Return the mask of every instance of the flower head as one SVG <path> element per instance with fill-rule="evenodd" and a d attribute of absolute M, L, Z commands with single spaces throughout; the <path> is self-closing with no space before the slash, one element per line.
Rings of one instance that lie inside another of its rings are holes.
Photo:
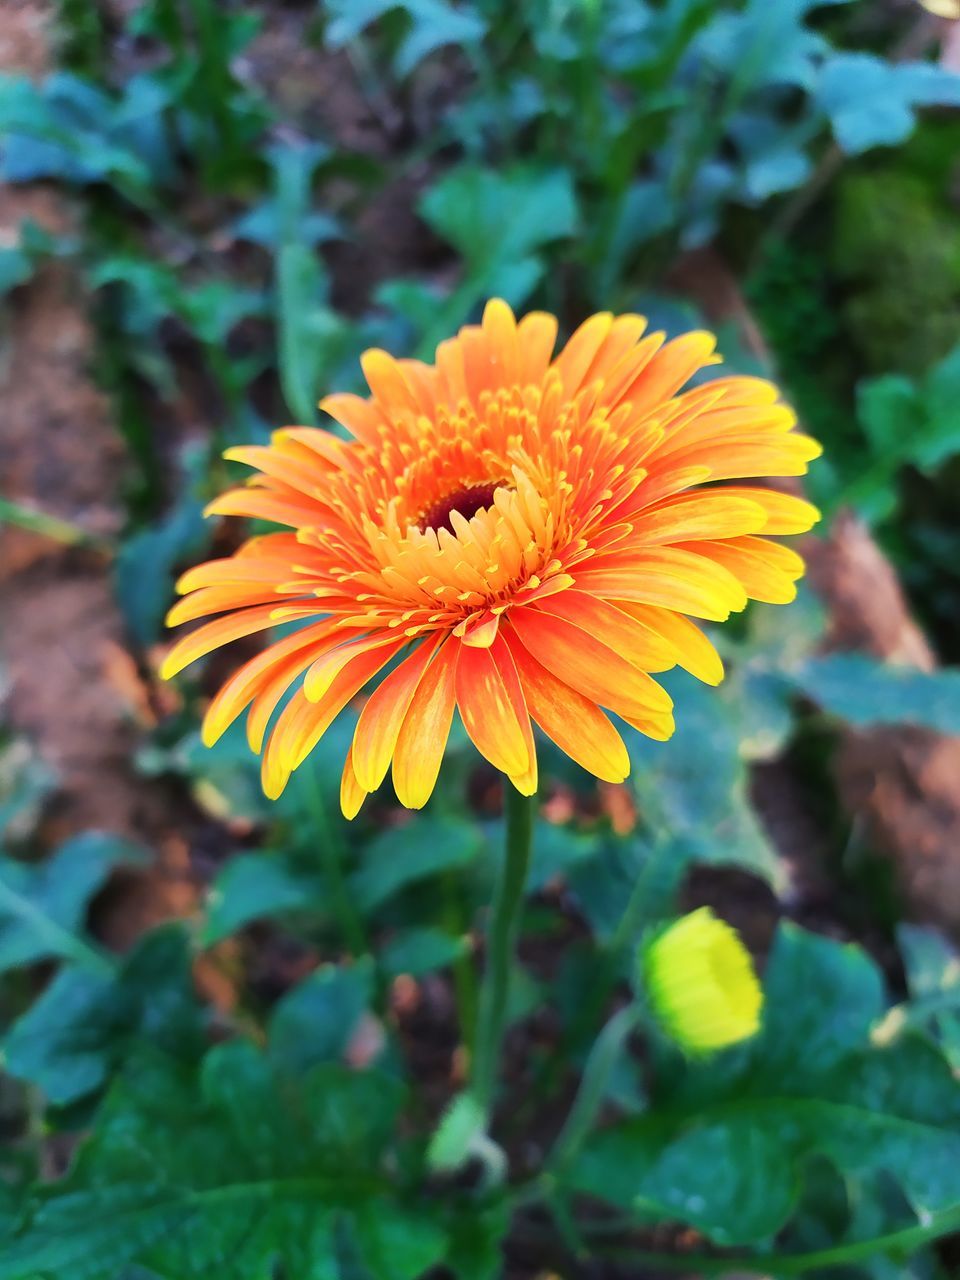
<path fill-rule="evenodd" d="M 537 312 L 517 322 L 505 302 L 488 303 L 481 323 L 440 344 L 434 366 L 371 349 L 361 358 L 371 397 L 338 393 L 320 404 L 353 438 L 295 426 L 275 432 L 270 445 L 230 449 L 226 456 L 256 468 L 251 482 L 214 500 L 208 513 L 265 519 L 287 529 L 248 540 L 235 555 L 195 567 L 182 577 L 170 625 L 220 613 L 176 643 L 163 667 L 165 677 L 231 640 L 295 619 L 303 624 L 241 667 L 215 696 L 204 719 L 203 740 L 212 744 L 247 707 L 250 747 L 263 753 L 263 786 L 275 798 L 341 710 L 388 665 L 393 665 L 363 707 L 343 774 L 342 807 L 350 817 L 390 770 L 401 803 L 421 808 L 434 788 L 455 708 L 479 751 L 526 794 L 537 789 L 537 764 L 531 720 L 585 768 L 604 780 L 623 781 L 630 767 L 625 746 L 603 707 L 654 739 L 673 733 L 672 700 L 650 675 L 679 665 L 711 684 L 723 678 L 721 659 L 692 618 L 720 621 L 752 599 L 781 603 L 792 600 L 803 561 L 771 536 L 803 532 L 819 517 L 804 500 L 755 485 L 718 483 L 740 478 L 802 474 L 819 451 L 766 380 L 724 376 L 681 393 L 693 373 L 716 361 L 713 336 L 695 331 L 667 343 L 638 316 L 599 314 L 586 321 L 553 359 L 557 321 Z M 266 734 L 278 705 L 301 682 Z"/>
<path fill-rule="evenodd" d="M 757 1032 L 763 997 L 750 956 L 735 930 L 704 907 L 676 921 L 656 933 L 641 946 L 640 978 L 656 1021 L 671 1039 L 690 1054 L 709 1053 L 747 1038 Z"/>

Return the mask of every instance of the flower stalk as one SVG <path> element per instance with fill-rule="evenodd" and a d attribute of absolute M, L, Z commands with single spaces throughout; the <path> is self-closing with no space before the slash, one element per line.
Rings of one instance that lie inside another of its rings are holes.
<path fill-rule="evenodd" d="M 629 1036 L 641 1020 L 641 1006 L 632 1004 L 621 1009 L 609 1019 L 591 1049 L 573 1105 L 547 1161 L 546 1171 L 554 1175 L 569 1165 L 592 1129 L 605 1095 L 610 1076 Z"/>
<path fill-rule="evenodd" d="M 516 942 L 530 862 L 536 796 L 523 796 L 508 782 L 505 786 L 505 848 L 492 903 L 489 922 L 486 966 L 479 994 L 477 1024 L 471 1074 L 472 1094 L 488 1119 L 492 1105 L 509 1000 Z"/>

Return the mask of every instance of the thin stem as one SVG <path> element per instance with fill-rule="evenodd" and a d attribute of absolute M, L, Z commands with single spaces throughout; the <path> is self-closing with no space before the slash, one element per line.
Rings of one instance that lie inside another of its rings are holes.
<path fill-rule="evenodd" d="M 477 1026 L 472 1067 L 472 1085 L 475 1098 L 488 1116 L 491 1109 L 507 1010 L 514 953 L 530 859 L 536 797 L 523 797 L 511 784 L 505 784 L 505 855 L 498 878 L 490 913 L 486 965 L 479 996 Z"/>
<path fill-rule="evenodd" d="M 668 902 L 679 878 L 678 869 L 680 865 L 676 849 L 669 839 L 658 837 L 654 841 L 640 870 L 619 923 L 610 942 L 610 949 L 615 953 L 636 942 L 644 926 L 658 917 Z"/>
<path fill-rule="evenodd" d="M 639 1020 L 640 1008 L 630 1004 L 611 1017 L 595 1042 L 588 1057 L 577 1094 L 565 1124 L 546 1162 L 546 1170 L 554 1174 L 570 1164 L 592 1127 L 604 1098 L 610 1075 L 623 1049 L 624 1044 Z"/>
<path fill-rule="evenodd" d="M 71 522 L 32 507 L 4 498 L 0 498 L 0 524 L 9 523 L 67 545 L 89 546 L 104 554 L 112 554 L 113 548 L 108 541 Z"/>

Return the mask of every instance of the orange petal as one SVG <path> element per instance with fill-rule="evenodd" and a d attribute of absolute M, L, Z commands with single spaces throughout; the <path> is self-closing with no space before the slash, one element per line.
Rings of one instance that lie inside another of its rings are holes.
<path fill-rule="evenodd" d="M 716 343 L 714 335 L 705 331 L 692 331 L 670 341 L 660 350 L 622 395 L 622 400 L 631 402 L 636 408 L 653 408 L 675 395 L 696 371 L 707 365 L 718 362 L 713 354 Z"/>
<path fill-rule="evenodd" d="M 601 345 L 583 379 L 585 385 L 589 385 L 592 381 L 605 379 L 627 354 L 634 350 L 647 325 L 646 317 L 632 314 L 624 314 L 615 318 L 606 339 Z"/>
<path fill-rule="evenodd" d="M 204 716 L 201 733 L 204 746 L 212 746 L 249 703 L 281 672 L 288 676 L 288 684 L 315 658 L 317 648 L 327 642 L 334 625 L 330 618 L 309 626 L 272 644 L 240 667 L 223 685 L 212 700 Z"/>
<path fill-rule="evenodd" d="M 612 313 L 604 312 L 591 316 L 579 326 L 553 363 L 553 368 L 560 374 L 565 396 L 572 397 L 583 386 L 585 377 L 611 331 L 613 324 Z"/>
<path fill-rule="evenodd" d="M 348 429 L 356 439 L 378 449 L 381 443 L 380 433 L 386 423 L 378 407 L 366 399 L 351 393 L 340 393 L 323 398 L 319 404 L 320 409 L 328 414 Z"/>
<path fill-rule="evenodd" d="M 455 678 L 459 646 L 456 641 L 448 640 L 442 646 L 417 687 L 399 733 L 393 758 L 392 775 L 395 791 L 401 803 L 408 808 L 419 809 L 425 805 L 435 786 L 450 730 L 455 704 Z"/>
<path fill-rule="evenodd" d="M 460 644 L 456 672 L 456 700 L 467 732 L 481 754 L 497 768 L 511 776 L 523 776 L 531 767 L 529 719 L 512 658 L 506 676 L 504 666 L 494 655 L 493 649 L 478 649 Z"/>
<path fill-rule="evenodd" d="M 738 579 L 720 565 L 689 549 L 658 547 L 642 553 L 611 554 L 597 557 L 575 573 L 578 588 L 608 599 L 629 600 L 655 605 L 709 620 L 724 621 L 732 611 L 738 611 L 746 606 L 747 596 Z M 690 544 L 699 549 L 703 543 Z"/>
<path fill-rule="evenodd" d="M 184 595 L 192 591 L 215 586 L 248 585 L 252 583 L 274 583 L 287 581 L 293 574 L 290 562 L 272 557 L 262 557 L 251 555 L 234 555 L 196 565 L 181 575 L 176 584 L 178 594 Z"/>
<path fill-rule="evenodd" d="M 745 537 L 721 542 L 696 544 L 699 553 L 722 565 L 739 579 L 750 598 L 767 603 L 782 604 L 791 602 L 796 596 L 795 580 L 804 574 L 804 561 L 790 549 L 760 538 Z"/>
<path fill-rule="evenodd" d="M 305 498 L 299 501 L 285 494 L 281 495 L 266 488 L 248 487 L 229 490 L 205 506 L 204 514 L 208 516 L 215 515 L 237 516 L 268 521 L 296 528 L 316 522 L 323 511 L 321 504 Z"/>
<path fill-rule="evenodd" d="M 241 584 L 204 588 L 194 591 L 174 604 L 167 612 L 165 622 L 169 628 L 209 615 L 272 602 L 275 606 L 290 603 L 289 596 L 277 592 L 275 584 Z"/>
<path fill-rule="evenodd" d="M 558 326 L 556 318 L 545 312 L 530 312 L 522 318 L 517 327 L 520 358 L 520 370 L 519 381 L 521 386 L 540 385 L 546 373 L 556 340 Z"/>
<path fill-rule="evenodd" d="M 630 771 L 630 761 L 620 735 L 606 716 L 593 702 L 555 677 L 507 630 L 505 637 L 513 655 L 530 714 L 543 731 L 568 755 L 589 772 L 608 782 L 622 782 Z"/>
<path fill-rule="evenodd" d="M 712 489 L 675 495 L 637 513 L 634 532 L 627 542 L 633 545 L 663 545 L 673 542 L 733 537 L 759 532 L 765 528 L 768 516 L 762 504 L 741 497 L 731 496 L 725 489 Z"/>
<path fill-rule="evenodd" d="M 510 612 L 510 622 L 525 647 L 556 677 L 598 704 L 624 716 L 669 718 L 672 702 L 668 694 L 645 673 L 639 670 L 609 646 L 572 623 L 531 608 L 515 608 Z"/>
<path fill-rule="evenodd" d="M 261 774 L 264 793 L 273 800 L 282 793 L 292 772 L 303 762 L 344 707 L 408 641 L 401 637 L 390 647 L 380 647 L 359 653 L 335 678 L 323 698 L 315 703 L 308 701 L 302 689 L 296 692 L 281 713 L 270 735 L 263 753 Z"/>
<path fill-rule="evenodd" d="M 726 494 L 746 497 L 763 508 L 767 516 L 767 522 L 763 529 L 763 533 L 771 536 L 796 534 L 807 532 L 821 519 L 821 512 L 811 503 L 799 497 L 767 488 L 759 488 L 727 486 L 724 490 Z"/>
<path fill-rule="evenodd" d="M 672 645 L 676 655 L 677 664 L 705 683 L 717 686 L 724 678 L 724 668 L 719 655 L 711 642 L 695 624 L 681 613 L 628 601 L 617 601 L 618 607 L 662 636 Z"/>
<path fill-rule="evenodd" d="M 619 653 L 622 657 L 641 670 L 650 672 L 665 671 L 676 665 L 676 655 L 671 645 L 634 618 L 609 602 L 587 593 L 575 590 L 568 590 L 538 603 L 537 610 L 554 617 L 562 618 L 585 631 Z"/>
<path fill-rule="evenodd" d="M 347 751 L 341 782 L 340 795 L 341 810 L 349 821 L 356 817 L 365 800 L 368 793 L 359 785 L 352 763 L 352 748 Z"/>
<path fill-rule="evenodd" d="M 160 668 L 160 678 L 169 679 L 191 663 L 217 648 L 232 641 L 277 625 L 275 604 L 258 606 L 216 619 L 199 627 L 178 641 L 166 656 Z M 297 609 L 292 616 L 307 617 L 321 613 L 321 607 Z"/>
<path fill-rule="evenodd" d="M 362 354 L 360 360 L 363 373 L 380 408 L 390 413 L 401 413 L 414 414 L 418 412 L 417 400 L 397 361 L 385 351 L 372 347 Z"/>
<path fill-rule="evenodd" d="M 340 672 L 361 653 L 402 643 L 404 639 L 392 631 L 378 632 L 358 640 L 345 638 L 345 642 L 337 647 L 329 648 L 317 658 L 308 671 L 304 683 L 304 693 L 309 701 L 320 702 Z"/>
<path fill-rule="evenodd" d="M 315 495 L 316 488 L 323 483 L 330 469 L 319 459 L 306 452 L 295 460 L 276 447 L 260 446 L 234 446 L 224 451 L 223 456 L 227 461 L 235 461 L 254 468 L 263 474 L 277 479 L 290 488 L 311 497 Z"/>
<path fill-rule="evenodd" d="M 460 636 L 465 644 L 473 647 L 488 648 L 492 645 L 497 635 L 501 615 L 488 610 L 467 620 L 465 624 L 461 624 L 454 630 L 454 634 Z"/>
<path fill-rule="evenodd" d="M 366 792 L 373 792 L 380 786 L 390 765 L 400 730 L 418 686 L 438 646 L 440 636 L 423 642 L 384 679 L 368 700 L 358 720 L 353 741 L 353 767 L 359 783 Z"/>
<path fill-rule="evenodd" d="M 495 298 L 488 301 L 483 313 L 482 326 L 488 340 L 491 363 L 490 388 L 516 385 L 519 369 L 519 355 L 517 341 L 517 324 L 511 308 L 501 299 Z"/>

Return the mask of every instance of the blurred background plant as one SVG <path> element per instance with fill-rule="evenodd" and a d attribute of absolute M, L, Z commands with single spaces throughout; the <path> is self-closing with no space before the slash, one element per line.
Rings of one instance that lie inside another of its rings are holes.
<path fill-rule="evenodd" d="M 33 584 L 81 590 L 122 615 L 108 646 L 106 699 L 122 702 L 110 764 L 134 799 L 85 832 L 57 815 L 65 780 L 41 765 L 22 735 L 39 736 L 53 760 L 73 696 L 55 703 L 46 726 L 16 710 L 0 750 L 0 958 L 3 1037 L 0 1277 L 128 1280 L 352 1274 L 412 1278 L 440 1264 L 465 1277 L 530 1274 L 586 1256 L 706 1269 L 775 1274 L 949 1275 L 951 1251 L 923 1247 L 960 1226 L 960 990 L 957 958 L 946 935 L 900 918 L 917 911 L 829 767 L 851 740 L 960 734 L 960 680 L 932 661 L 957 662 L 960 429 L 960 266 L 957 29 L 912 3 L 787 0 L 356 0 L 238 5 L 201 0 L 62 0 L 56 12 L 33 0 L 16 17 L 45 55 L 0 78 L 0 176 L 5 182 L 0 266 L 11 466 L 0 522 L 62 551 L 11 556 L 9 616 L 50 609 Z M 719 694 L 672 680 L 681 731 L 665 746 L 630 737 L 635 774 L 623 789 L 595 788 L 561 755 L 545 753 L 544 815 L 535 854 L 497 1140 L 508 1154 L 511 1180 L 504 1184 L 462 1117 L 448 1181 L 426 1170 L 427 1138 L 462 1082 L 499 818 L 498 788 L 462 736 L 427 815 L 407 822 L 386 799 L 348 828 L 335 802 L 349 716 L 273 806 L 240 735 L 203 750 L 196 728 L 217 668 L 166 692 L 154 680 L 176 571 L 201 555 L 229 552 L 231 535 L 200 514 L 230 468 L 219 453 L 289 420 L 316 423 L 323 391 L 360 388 L 358 354 L 370 344 L 425 357 L 491 295 L 557 312 L 567 332 L 592 309 L 639 310 L 669 332 L 719 320 L 723 353 L 742 372 L 774 371 L 827 455 L 811 490 L 831 516 L 853 509 L 891 560 L 933 642 L 918 670 L 883 664 L 893 650 L 824 655 L 825 621 L 812 597 L 775 620 L 759 605 L 724 643 L 730 676 Z M 548 1153 L 605 1016 L 623 1007 L 643 926 L 708 902 L 733 919 L 766 967 L 767 1017 L 758 1040 L 699 1063 L 654 1040 L 642 1060 L 619 1044 L 601 1093 L 608 1123 L 552 1170 Z M 17 385 L 31 305 L 45 332 L 44 282 L 59 279 L 94 331 L 81 356 L 110 404 L 99 427 L 66 409 L 56 441 Z M 41 463 L 67 432 L 77 441 L 51 492 Z M 111 508 L 103 528 L 72 495 L 77 476 Z M 26 645 L 20 663 L 56 664 L 56 650 Z M 102 468 L 106 438 L 122 444 L 122 465 Z M 960 924 L 944 894 L 938 924 Z M 85 1132 L 65 1185 L 55 1182 Z"/>

